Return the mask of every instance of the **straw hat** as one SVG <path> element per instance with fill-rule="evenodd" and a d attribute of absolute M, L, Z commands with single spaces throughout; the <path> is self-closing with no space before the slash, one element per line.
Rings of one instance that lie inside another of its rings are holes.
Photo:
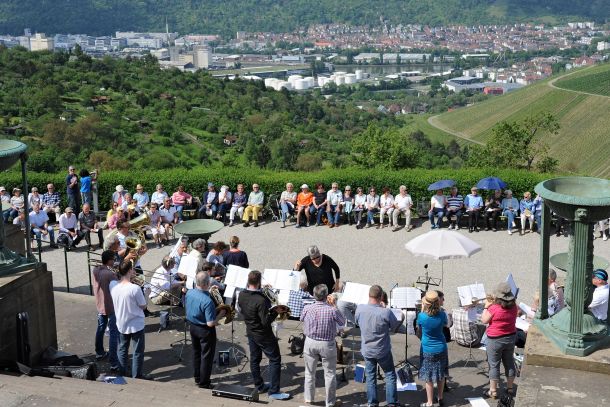
<path fill-rule="evenodd" d="M 426 305 L 430 305 L 440 300 L 437 291 L 431 290 L 430 290 L 425 293 L 425 294 L 422 300 L 422 304 Z"/>

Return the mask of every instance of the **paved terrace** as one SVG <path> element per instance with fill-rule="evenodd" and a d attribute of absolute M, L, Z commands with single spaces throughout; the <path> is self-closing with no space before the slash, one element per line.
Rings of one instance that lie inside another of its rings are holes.
<path fill-rule="evenodd" d="M 227 240 L 233 235 L 240 236 L 242 249 L 248 253 L 252 268 L 291 268 L 295 261 L 303 256 L 308 245 L 317 244 L 323 252 L 333 257 L 341 268 L 342 280 L 370 284 L 377 283 L 388 289 L 396 283 L 411 285 L 424 270 L 424 264 L 429 264 L 430 276 L 441 277 L 441 262 L 414 257 L 404 249 L 404 244 L 410 239 L 430 229 L 427 222 L 410 232 L 371 228 L 359 230 L 349 226 L 330 229 L 326 227 L 280 228 L 280 223 L 263 223 L 259 228 L 226 227 L 214 235 L 211 240 Z M 52 405 L 90 405 L 155 405 L 178 401 L 183 406 L 205 403 L 212 405 L 235 405 L 244 403 L 225 399 L 209 398 L 209 391 L 193 389 L 190 346 L 185 347 L 182 362 L 177 357 L 178 349 L 169 347 L 170 343 L 183 337 L 181 322 L 172 322 L 172 330 L 158 332 L 158 317 L 147 318 L 145 368 L 160 384 L 132 384 L 120 387 L 122 391 L 102 391 L 97 387 L 54 381 L 54 387 L 0 377 L 0 406 Z M 444 288 L 448 310 L 458 304 L 456 286 L 476 282 L 483 282 L 488 292 L 510 272 L 521 289 L 520 299 L 529 303 L 537 287 L 539 236 L 534 234 L 508 236 L 507 231 L 471 233 L 462 229 L 459 233 L 464 233 L 483 246 L 483 250 L 469 259 L 445 261 Z M 43 261 L 47 262 L 54 278 L 59 347 L 63 350 L 83 355 L 92 353 L 96 319 L 95 303 L 91 296 L 65 293 L 66 287 L 63 251 L 46 249 L 42 253 Z M 582 405 L 599 405 L 599 400 L 586 387 L 588 375 L 568 381 L 573 372 L 550 372 L 536 370 L 528 394 L 528 405 L 570 405 L 572 401 Z M 482 350 L 473 350 L 473 362 L 464 368 L 465 361 L 469 358 L 468 349 L 450 342 L 449 350 L 452 391 L 445 396 L 446 405 L 469 406 L 465 398 L 481 396 L 487 385 L 485 354 Z M 297 321 L 287 321 L 279 336 L 284 367 L 282 371 L 282 389 L 294 395 L 293 401 L 276 403 L 291 406 L 303 405 L 303 359 L 290 355 L 288 341 L 289 335 L 303 332 Z M 78 249 L 68 253 L 71 292 L 89 294 L 85 251 Z M 352 372 L 348 369 L 346 375 L 348 382 L 338 381 L 338 397 L 347 405 L 366 403 L 366 385 L 354 382 Z M 212 383 L 251 385 L 248 363 L 242 363 L 243 369 L 215 366 Z M 155 269 L 170 248 L 157 249 L 152 247 L 142 260 L 143 268 L 150 270 Z M 417 406 L 426 399 L 419 380 L 417 392 L 400 392 L 400 402 L 410 406 Z M 405 336 L 395 334 L 392 339 L 395 362 L 404 359 Z M 230 325 L 219 327 L 217 351 L 230 347 Z M 247 353 L 244 322 L 235 322 L 235 344 Z M 410 335 L 408 354 L 410 362 L 418 364 L 419 339 Z M 568 238 L 552 236 L 552 254 L 567 251 Z M 351 349 L 359 350 L 359 338 L 357 330 L 355 336 L 343 339 L 348 361 L 351 357 Z M 597 239 L 594 253 L 609 258 L 610 243 Z M 323 406 L 323 378 L 319 367 L 317 405 Z M 100 366 L 102 373 L 110 367 L 103 362 Z M 270 402 L 265 395 L 260 402 Z M 554 377 L 548 383 L 545 377 Z M 384 398 L 383 387 L 379 397 Z M 362 360 L 356 352 L 356 360 Z"/>

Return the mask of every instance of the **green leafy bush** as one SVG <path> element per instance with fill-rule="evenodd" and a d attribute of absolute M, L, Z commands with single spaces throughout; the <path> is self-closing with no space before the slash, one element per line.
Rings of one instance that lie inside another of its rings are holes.
<path fill-rule="evenodd" d="M 364 170 L 355 168 L 335 169 L 304 173 L 296 172 L 277 172 L 266 170 L 223 168 L 225 169 L 207 169 L 201 168 L 191 170 L 177 169 L 158 171 L 117 171 L 101 172 L 98 178 L 99 197 L 102 208 L 107 208 L 116 185 L 120 184 L 131 192 L 135 191 L 136 184 L 140 183 L 150 195 L 154 191 L 156 184 L 161 183 L 171 195 L 178 185 L 183 185 L 188 193 L 200 197 L 207 188 L 207 183 L 211 181 L 218 186 L 226 184 L 234 191 L 237 184 L 242 183 L 246 185 L 246 190 L 251 190 L 252 183 L 258 183 L 266 194 L 284 191 L 286 182 L 292 182 L 297 190 L 303 182 L 311 186 L 320 181 L 327 186 L 334 182 L 338 182 L 342 190 L 345 185 L 368 187 L 373 186 L 379 189 L 387 185 L 395 194 L 400 185 L 406 185 L 414 201 L 430 198 L 431 192 L 426 190 L 429 184 L 442 179 L 455 179 L 460 192 L 464 194 L 482 178 L 489 176 L 497 176 L 504 180 L 513 191 L 516 197 L 520 197 L 526 191 L 532 191 L 536 184 L 551 177 L 549 175 L 519 170 L 502 170 L 482 169 L 460 170 L 433 170 L 417 169 L 394 171 L 375 169 Z M 28 173 L 29 187 L 36 186 L 42 191 L 46 191 L 46 184 L 52 182 L 60 192 L 65 206 L 65 178 L 67 174 Z M 21 174 L 16 172 L 0 173 L 0 185 L 4 186 L 10 191 L 13 187 L 21 185 Z"/>

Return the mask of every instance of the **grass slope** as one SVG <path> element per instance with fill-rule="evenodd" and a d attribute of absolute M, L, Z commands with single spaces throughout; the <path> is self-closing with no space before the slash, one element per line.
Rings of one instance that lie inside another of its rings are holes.
<path fill-rule="evenodd" d="M 549 111 L 557 117 L 561 125 L 559 134 L 551 136 L 547 140 L 551 150 L 551 154 L 559 160 L 561 170 L 601 177 L 610 177 L 610 138 L 607 130 L 610 126 L 610 97 L 598 95 L 591 95 L 550 87 L 551 78 L 538 83 L 496 98 L 491 99 L 476 105 L 438 115 L 438 121 L 447 128 L 475 141 L 486 141 L 495 125 L 504 120 L 516 121 L 541 111 Z M 597 90 L 604 91 L 601 87 L 592 85 L 588 79 L 589 74 L 596 78 L 601 74 L 610 75 L 610 63 L 585 69 L 574 74 L 569 83 L 574 79 L 576 84 L 587 83 L 589 87 L 580 86 L 590 93 Z M 558 80 L 557 87 L 562 81 Z"/>
<path fill-rule="evenodd" d="M 605 96 L 610 96 L 610 64 L 603 64 L 592 68 L 582 70 L 558 80 L 554 83 L 556 87 L 571 90 L 602 95 Z"/>

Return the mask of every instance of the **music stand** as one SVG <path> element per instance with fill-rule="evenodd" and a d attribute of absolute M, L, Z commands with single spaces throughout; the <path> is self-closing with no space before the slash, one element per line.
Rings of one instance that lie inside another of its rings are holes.
<path fill-rule="evenodd" d="M 240 364 L 238 360 L 238 354 L 242 358 L 243 362 L 242 366 L 238 368 L 238 372 L 240 372 L 245 368 L 246 364 L 249 360 L 248 355 L 235 345 L 235 332 L 234 325 L 235 317 L 231 321 L 231 346 L 227 349 L 223 351 L 228 352 L 229 356 L 229 369 L 230 367 L 231 354 L 237 368 Z M 237 302 L 237 290 L 235 290 L 232 298 L 232 302 L 235 303 Z"/>
<path fill-rule="evenodd" d="M 178 356 L 178 361 L 182 361 L 182 356 L 185 345 L 187 345 L 190 340 L 187 336 L 187 326 L 188 322 L 186 318 L 186 316 L 184 316 L 183 321 L 184 322 L 183 331 L 184 336 L 183 338 L 173 342 L 169 344 L 172 348 L 177 345 L 180 344 L 180 350 Z"/>
<path fill-rule="evenodd" d="M 404 359 L 394 366 L 396 367 L 403 366 L 407 366 L 413 370 L 419 370 L 419 368 L 408 360 L 408 319 L 405 315 L 405 342 L 404 355 Z M 414 306 L 412 307 L 407 306 L 403 308 L 397 308 L 408 312 L 413 310 L 416 314 L 417 319 L 417 307 Z M 390 304 L 392 304 L 393 293 L 396 288 L 403 288 L 395 286 L 390 292 Z"/>
<path fill-rule="evenodd" d="M 425 291 L 428 291 L 429 287 L 429 286 L 433 286 L 437 287 L 441 285 L 441 279 L 437 278 L 429 277 L 429 274 L 427 270 L 427 265 L 425 266 L 426 270 L 426 271 L 424 276 L 419 276 L 416 282 L 416 284 L 423 284 L 425 287 Z"/>

